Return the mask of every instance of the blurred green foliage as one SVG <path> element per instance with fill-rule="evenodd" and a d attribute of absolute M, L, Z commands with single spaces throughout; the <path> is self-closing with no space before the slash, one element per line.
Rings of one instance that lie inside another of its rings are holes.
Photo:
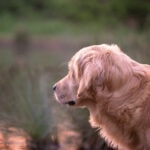
<path fill-rule="evenodd" d="M 84 21 L 82 22 L 91 21 L 95 21 L 102 20 L 108 23 L 111 23 L 117 21 L 121 21 L 122 23 L 129 20 L 133 20 L 137 25 L 138 27 L 143 28 L 149 20 L 150 18 L 150 4 L 149 0 L 116 0 L 94 0 L 90 1 L 82 0 L 83 1 L 77 0 L 9 0 L 5 1 L 1 1 L 0 6 L 0 12 L 1 16 L 3 15 L 10 14 L 13 16 L 21 18 L 29 18 L 33 16 L 36 17 L 53 18 L 66 19 L 75 22 Z"/>

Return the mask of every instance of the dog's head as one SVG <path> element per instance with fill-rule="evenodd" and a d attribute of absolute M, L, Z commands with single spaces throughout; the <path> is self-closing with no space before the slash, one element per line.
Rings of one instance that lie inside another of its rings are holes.
<path fill-rule="evenodd" d="M 67 75 L 53 86 L 54 94 L 56 98 L 57 101 L 63 104 L 66 104 L 80 106 L 86 106 L 90 105 L 95 104 L 95 100 L 96 102 L 98 96 L 99 100 L 108 97 L 114 92 L 121 88 L 125 83 L 128 78 L 128 77 L 131 72 L 130 68 L 131 59 L 126 55 L 115 45 L 108 45 L 104 44 L 102 45 L 92 46 L 84 48 L 77 52 L 71 59 L 68 66 L 69 70 Z"/>

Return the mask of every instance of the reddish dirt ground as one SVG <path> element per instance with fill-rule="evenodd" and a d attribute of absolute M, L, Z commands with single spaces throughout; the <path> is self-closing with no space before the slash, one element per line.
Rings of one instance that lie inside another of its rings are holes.
<path fill-rule="evenodd" d="M 11 135 L 7 137 L 5 137 L 1 132 L 0 135 L 0 150 L 24 150 L 26 146 L 26 142 L 25 138 L 21 136 Z"/>

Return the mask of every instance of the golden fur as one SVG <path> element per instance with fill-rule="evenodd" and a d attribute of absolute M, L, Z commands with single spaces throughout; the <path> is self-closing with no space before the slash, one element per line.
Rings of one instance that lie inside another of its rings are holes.
<path fill-rule="evenodd" d="M 84 48 L 77 52 L 72 58 L 69 63 L 69 71 L 67 75 L 61 80 L 55 84 L 54 93 L 57 101 L 64 104 L 68 104 L 76 106 L 87 107 L 90 113 L 90 122 L 92 126 L 100 128 L 100 134 L 111 146 L 116 147 L 120 150 L 150 150 L 150 65 L 141 64 L 133 60 L 121 51 L 117 45 L 111 45 L 103 44 L 101 45 L 96 45 Z"/>

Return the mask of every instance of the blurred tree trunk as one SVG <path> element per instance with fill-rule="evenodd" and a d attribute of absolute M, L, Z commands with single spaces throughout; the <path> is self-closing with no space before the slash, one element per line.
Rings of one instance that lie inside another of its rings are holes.
<path fill-rule="evenodd" d="M 28 57 L 30 49 L 30 39 L 29 34 L 25 27 L 24 26 L 21 26 L 17 27 L 17 28 L 15 32 L 14 39 L 14 51 L 15 63 L 17 63 L 19 65 L 23 65 L 27 63 L 28 61 Z"/>

